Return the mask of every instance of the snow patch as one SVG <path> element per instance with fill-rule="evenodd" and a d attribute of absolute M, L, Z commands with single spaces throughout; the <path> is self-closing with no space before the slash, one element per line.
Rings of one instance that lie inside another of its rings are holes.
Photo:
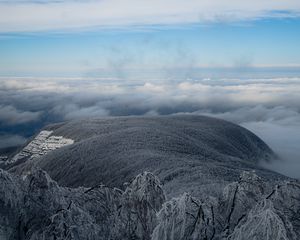
<path fill-rule="evenodd" d="M 58 136 L 50 135 L 54 132 L 52 131 L 43 130 L 25 147 L 22 150 L 22 151 L 17 154 L 11 159 L 6 162 L 6 164 L 10 164 L 24 158 L 28 158 L 33 159 L 46 154 L 51 151 L 60 148 L 64 146 L 69 145 L 74 143 L 74 140 L 66 138 L 62 136 Z"/>

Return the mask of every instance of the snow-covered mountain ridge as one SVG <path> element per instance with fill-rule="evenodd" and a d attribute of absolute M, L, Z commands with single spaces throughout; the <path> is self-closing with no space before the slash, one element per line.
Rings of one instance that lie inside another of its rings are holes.
<path fill-rule="evenodd" d="M 35 166 L 44 170 L 62 186 L 73 187 L 85 186 L 90 187 L 102 182 L 108 186 L 117 187 L 123 189 L 123 183 L 130 181 L 138 174 L 145 171 L 152 172 L 159 177 L 164 185 L 167 197 L 175 197 L 188 191 L 195 196 L 199 196 L 204 193 L 215 196 L 222 193 L 223 189 L 227 184 L 237 180 L 241 172 L 255 170 L 258 175 L 267 181 L 276 182 L 285 178 L 281 175 L 264 169 L 258 165 L 259 161 L 270 161 L 276 157 L 272 150 L 260 139 L 252 133 L 244 128 L 226 121 L 208 117 L 183 115 L 181 116 L 134 117 L 118 117 L 65 122 L 48 126 L 14 158 L 18 158 L 28 152 L 27 150 L 30 146 L 31 157 L 20 158 L 12 164 L 8 164 L 5 169 L 21 174 L 25 174 Z M 40 141 L 42 132 L 48 134 L 44 141 Z M 52 144 L 52 139 L 60 136 L 56 144 Z"/>
<path fill-rule="evenodd" d="M 57 240 L 69 239 L 80 240 L 127 240 L 194 240 L 198 239 L 221 240 L 300 240 L 300 182 L 262 168 L 257 164 L 261 161 L 272 161 L 276 156 L 273 152 L 262 140 L 246 129 L 226 121 L 200 116 L 168 116 L 166 117 L 132 117 L 97 119 L 69 122 L 47 126 L 14 157 L 4 161 L 5 170 L 0 170 L 0 240 L 38 240 L 42 239 Z"/>

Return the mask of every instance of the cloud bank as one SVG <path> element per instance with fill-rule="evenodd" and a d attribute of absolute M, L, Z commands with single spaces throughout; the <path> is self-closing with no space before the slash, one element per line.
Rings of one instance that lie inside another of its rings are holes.
<path fill-rule="evenodd" d="M 27 140 L 23 137 L 18 135 L 1 135 L 0 138 L 0 144 L 1 148 L 6 148 L 20 146 L 20 145 L 25 143 L 26 141 Z"/>
<path fill-rule="evenodd" d="M 32 122 L 36 121 L 39 117 L 40 113 L 38 112 L 34 112 L 18 110 L 14 107 L 9 105 L 7 106 L 0 105 L 0 122 L 2 122 L 8 125 L 22 124 L 23 123 Z"/>
<path fill-rule="evenodd" d="M 279 0 L 275 1 L 265 0 L 244 1 L 236 0 L 226 0 L 222 1 L 214 0 L 188 0 L 184 1 L 180 0 L 117 0 L 57 1 L 26 1 L 12 0 L 10 1 L 0 1 L 0 32 L 19 32 L 52 31 L 100 28 L 118 28 L 172 25 L 195 24 L 202 23 L 248 21 L 264 18 L 283 18 L 298 17 L 300 12 L 300 2 L 297 0 Z"/>

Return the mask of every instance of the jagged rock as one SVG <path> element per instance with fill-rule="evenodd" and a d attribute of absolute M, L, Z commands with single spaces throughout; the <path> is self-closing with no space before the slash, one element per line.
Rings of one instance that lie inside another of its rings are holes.
<path fill-rule="evenodd" d="M 174 198 L 164 204 L 161 210 L 158 215 L 158 221 L 159 223 L 155 229 L 152 236 L 152 240 L 169 240 L 192 239 L 213 239 L 215 233 L 214 224 L 214 217 L 213 206 L 209 204 L 205 204 L 187 194 L 183 194 L 180 198 Z"/>
<path fill-rule="evenodd" d="M 223 193 L 223 197 L 219 199 L 211 198 L 204 198 L 201 201 L 192 197 L 187 193 L 178 198 L 174 198 L 164 204 L 162 209 L 158 215 L 158 224 L 153 233 L 152 240 L 165 239 L 165 240 L 194 239 L 224 239 L 236 240 L 241 239 L 254 240 L 275 239 L 282 240 L 291 239 L 289 240 L 299 239 L 300 187 L 297 182 L 286 182 L 272 190 L 272 185 L 266 183 L 253 172 L 243 172 L 238 182 L 234 182 L 226 186 Z"/>
<path fill-rule="evenodd" d="M 286 227 L 292 229 L 287 232 L 288 236 L 288 239 L 300 239 L 300 186 L 299 182 L 289 182 L 287 181 L 282 184 L 277 186 L 266 198 L 271 200 L 277 213 L 280 217 L 284 223 Z"/>
<path fill-rule="evenodd" d="M 228 240 L 246 240 L 253 239 L 276 240 L 282 240 L 297 239 L 295 238 L 289 238 L 287 233 L 288 229 L 285 225 L 280 217 L 276 214 L 276 210 L 274 209 L 273 204 L 270 200 L 264 200 L 255 206 L 249 213 L 246 218 L 245 223 L 235 228 L 234 232 L 229 236 Z"/>
<path fill-rule="evenodd" d="M 73 189 L 61 187 L 49 177 L 47 173 L 39 169 L 35 169 L 22 179 L 18 176 L 14 176 L 2 170 L 0 172 L 0 234 L 1 240 L 12 239 L 28 239 L 32 240 L 45 239 L 61 240 L 66 239 L 86 239 L 90 240 L 97 239 L 133 239 L 150 239 L 150 236 L 156 224 L 156 214 L 165 200 L 165 195 L 163 191 L 159 180 L 153 174 L 146 172 L 137 176 L 127 188 L 124 192 L 118 189 L 107 187 L 101 184 L 90 188 L 81 188 Z M 128 227 L 128 224 L 134 227 Z"/>
<path fill-rule="evenodd" d="M 231 233 L 235 227 L 246 215 L 250 210 L 262 197 L 265 193 L 267 187 L 263 180 L 253 172 L 241 172 L 240 178 L 238 182 L 234 182 L 226 186 L 224 189 L 222 198 L 218 208 L 219 214 L 221 218 L 219 221 L 219 227 L 223 229 L 225 236 Z"/>
<path fill-rule="evenodd" d="M 0 232 L 1 240 L 12 239 L 54 239 L 58 240 L 69 239 L 105 239 L 111 230 L 109 224 L 110 215 L 115 212 L 114 208 L 108 211 L 104 210 L 102 207 L 108 208 L 114 206 L 118 203 L 117 198 L 122 195 L 116 190 L 107 188 L 103 186 L 93 189 L 86 189 L 82 188 L 74 189 L 63 188 L 58 186 L 56 182 L 51 179 L 47 173 L 39 169 L 33 171 L 22 180 L 18 177 L 3 171 L 0 172 L 0 208 Z"/>
<path fill-rule="evenodd" d="M 28 239 L 32 240 L 49 239 L 61 240 L 65 239 L 80 240 L 119 240 L 123 239 L 150 240 L 190 240 L 199 239 L 222 240 L 297 240 L 300 236 L 300 184 L 296 181 L 288 181 L 282 182 L 275 187 L 268 182 L 265 182 L 253 172 L 242 172 L 239 181 L 232 183 L 225 187 L 222 198 L 206 196 L 196 198 L 187 193 L 167 201 L 159 179 L 151 173 L 147 172 L 140 174 L 126 187 L 125 191 L 100 184 L 89 188 L 66 188 L 60 186 L 50 178 L 48 174 L 40 169 L 34 169 L 22 178 L 0 170 L 0 240 Z"/>
<path fill-rule="evenodd" d="M 15 179 L 12 175 L 0 169 L 0 240 L 13 239 L 19 239 L 22 235 L 17 232 L 18 228 L 20 224 L 21 219 L 24 214 L 23 201 L 25 193 L 24 194 L 22 183 L 19 179 Z"/>
<path fill-rule="evenodd" d="M 144 172 L 143 174 L 139 174 L 133 181 L 126 189 L 122 196 L 121 205 L 116 214 L 117 218 L 114 239 L 151 239 L 151 234 L 153 230 L 157 223 L 156 217 L 156 213 L 160 210 L 162 205 L 165 201 L 165 195 L 160 183 L 157 177 L 152 174 L 148 172 Z"/>
<path fill-rule="evenodd" d="M 98 237 L 102 235 L 101 227 L 95 223 L 94 219 L 90 215 L 74 205 L 70 205 L 69 209 L 63 209 L 57 212 L 48 218 L 43 227 L 39 229 L 31 234 L 30 240 L 37 240 L 44 239 L 55 240 L 59 239 L 63 240 L 68 239 L 80 239 L 95 240 L 100 238 Z"/>

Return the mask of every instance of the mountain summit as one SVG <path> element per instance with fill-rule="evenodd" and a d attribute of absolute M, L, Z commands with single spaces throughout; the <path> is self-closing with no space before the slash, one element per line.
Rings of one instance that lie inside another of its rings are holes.
<path fill-rule="evenodd" d="M 284 178 L 280 175 L 259 167 L 259 161 L 270 161 L 276 157 L 272 151 L 262 140 L 246 129 L 226 121 L 208 117 L 200 116 L 181 115 L 179 116 L 141 117 L 120 117 L 73 121 L 48 126 L 39 134 L 15 157 L 13 163 L 5 167 L 11 171 L 23 174 L 30 170 L 33 166 L 43 169 L 62 186 L 73 187 L 83 186 L 88 187 L 95 186 L 100 182 L 108 186 L 123 188 L 123 183 L 130 181 L 141 172 L 148 171 L 158 176 L 164 186 L 167 196 L 172 197 L 187 192 L 197 196 L 201 195 L 206 192 L 212 195 L 220 194 L 225 185 L 238 179 L 242 171 L 250 171 L 255 170 L 257 174 L 268 181 L 272 181 Z"/>

